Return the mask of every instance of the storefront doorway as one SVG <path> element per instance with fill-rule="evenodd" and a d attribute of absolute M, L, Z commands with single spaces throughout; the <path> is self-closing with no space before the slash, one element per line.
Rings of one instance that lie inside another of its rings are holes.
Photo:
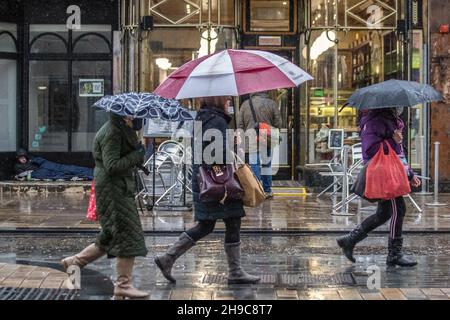
<path fill-rule="evenodd" d="M 280 134 L 281 138 L 280 145 L 274 148 L 273 153 L 272 167 L 275 180 L 290 180 L 295 178 L 295 155 L 299 146 L 295 145 L 294 141 L 296 134 L 294 103 L 294 93 L 296 89 L 292 88 L 283 88 L 280 89 L 268 91 L 269 97 L 276 102 L 277 107 L 281 115 L 281 123 Z M 275 50 L 272 48 L 258 47 L 259 50 L 267 51 L 278 55 L 294 63 L 295 51 L 286 49 L 280 50 Z"/>

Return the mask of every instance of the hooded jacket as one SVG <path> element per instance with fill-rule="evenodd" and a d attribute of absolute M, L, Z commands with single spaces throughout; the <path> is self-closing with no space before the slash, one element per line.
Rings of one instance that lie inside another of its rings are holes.
<path fill-rule="evenodd" d="M 393 134 L 397 130 L 403 131 L 404 127 L 404 123 L 401 118 L 397 116 L 389 109 L 380 109 L 376 110 L 372 110 L 363 115 L 360 122 L 360 132 L 362 148 L 363 158 L 365 164 L 371 159 L 373 158 L 378 151 L 381 143 L 385 140 L 387 141 L 399 157 L 404 165 L 410 179 L 414 178 L 414 173 L 408 164 L 405 155 L 402 144 L 398 144 L 393 138 Z M 387 148 L 385 146 L 383 151 L 387 152 Z"/>

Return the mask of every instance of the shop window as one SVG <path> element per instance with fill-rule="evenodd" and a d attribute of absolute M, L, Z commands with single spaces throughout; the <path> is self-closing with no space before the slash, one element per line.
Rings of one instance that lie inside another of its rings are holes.
<path fill-rule="evenodd" d="M 15 40 L 12 36 L 12 34 L 6 31 L 1 31 L 0 29 L 0 52 L 4 52 L 13 53 L 17 52 L 17 50 Z"/>
<path fill-rule="evenodd" d="M 67 53 L 68 47 L 68 28 L 64 25 L 40 25 L 30 25 L 30 53 Z"/>
<path fill-rule="evenodd" d="M 72 38 L 73 40 L 73 53 L 103 53 L 107 54 L 111 53 L 111 25 L 82 25 L 80 30 L 73 30 Z"/>
<path fill-rule="evenodd" d="M 336 62 L 334 51 L 335 43 L 329 40 L 328 37 L 335 39 L 336 36 L 334 32 L 330 31 L 327 37 L 326 31 L 313 31 L 311 35 L 309 48 L 310 66 L 310 73 L 314 79 L 309 82 L 309 127 L 307 131 L 307 138 L 309 141 L 309 153 L 308 157 L 311 163 L 330 160 L 332 156 L 332 152 L 328 147 L 327 141 L 329 129 L 335 127 L 334 84 L 334 65 Z M 303 50 L 304 57 L 306 59 L 308 47 Z"/>
<path fill-rule="evenodd" d="M 421 168 L 425 154 L 425 134 L 423 126 L 423 105 L 416 105 L 409 109 L 410 114 L 409 117 L 410 129 L 409 134 L 410 140 L 409 153 L 410 151 L 409 157 L 411 166 L 415 169 Z M 423 48 L 422 49 L 423 38 L 421 30 L 414 30 L 412 36 L 412 45 L 411 68 L 411 80 L 419 82 L 422 82 L 423 72 L 422 73 L 423 68 L 422 64 Z"/>
<path fill-rule="evenodd" d="M 382 0 L 372 1 L 350 0 L 312 0 L 310 9 L 311 15 L 311 27 L 334 27 L 336 24 L 342 27 L 367 28 L 372 29 L 395 28 L 399 9 L 398 4 L 399 0 Z"/>
<path fill-rule="evenodd" d="M 108 119 L 109 115 L 105 112 L 92 107 L 92 105 L 104 95 L 111 93 L 111 61 L 74 61 L 72 64 L 72 86 L 73 98 L 72 121 L 72 151 L 92 151 L 92 143 L 95 135 L 98 130 Z M 96 85 L 98 90 L 84 90 L 86 86 Z"/>
<path fill-rule="evenodd" d="M 246 23 L 246 30 L 250 32 L 293 32 L 295 9 L 292 1 L 286 0 L 247 0 L 246 13 L 248 20 Z"/>
<path fill-rule="evenodd" d="M 234 26 L 234 1 L 224 0 L 212 0 L 208 1 L 196 0 L 168 0 L 164 1 L 151 1 L 151 5 L 150 9 L 157 25 L 186 25 L 190 24 L 195 25 L 203 23 L 208 21 L 213 24 L 230 26 Z M 208 4 L 211 6 L 209 10 Z"/>
<path fill-rule="evenodd" d="M 108 41 L 104 36 L 90 33 L 90 34 L 81 35 L 74 41 L 74 45 L 73 52 L 76 53 L 105 53 L 107 54 L 111 52 L 110 45 Z"/>
<path fill-rule="evenodd" d="M 16 43 L 17 33 L 17 26 L 14 24 L 0 22 L 0 116 L 0 152 L 11 151 L 16 151 L 16 125 L 17 103 L 17 60 L 15 59 L 17 51 Z"/>
<path fill-rule="evenodd" d="M 43 34 L 34 39 L 30 49 L 30 53 L 67 53 L 67 45 L 64 39 L 57 35 L 53 34 Z"/>
<path fill-rule="evenodd" d="M 0 151 L 16 151 L 16 114 L 17 82 L 17 64 L 16 60 L 0 59 L 0 137 Z"/>
<path fill-rule="evenodd" d="M 208 45 L 210 54 L 226 48 L 233 48 L 235 45 L 234 31 L 230 28 L 212 29 L 211 34 L 216 38 L 209 42 L 205 38 L 208 30 L 199 30 L 192 28 L 159 28 L 152 32 L 150 36 L 150 45 L 152 49 L 150 57 L 154 64 L 154 73 L 151 78 L 154 88 L 163 81 L 172 72 L 185 63 L 200 56 L 208 54 Z"/>
<path fill-rule="evenodd" d="M 62 151 L 68 151 L 69 105 L 68 70 L 68 63 L 65 61 L 31 61 L 29 68 L 29 150 L 34 152 L 39 151 L 51 152 Z"/>
<path fill-rule="evenodd" d="M 359 141 L 358 115 L 356 109 L 348 107 L 342 108 L 347 99 L 356 89 L 386 80 L 398 72 L 396 61 L 401 60 L 396 46 L 397 40 L 394 33 L 390 32 L 368 31 L 358 31 L 340 32 L 320 30 L 314 30 L 311 35 L 310 42 L 302 51 L 303 57 L 306 58 L 309 49 L 309 71 L 314 78 L 309 84 L 309 114 L 308 125 L 309 153 L 308 157 L 310 163 L 326 161 L 332 157 L 333 153 L 327 146 L 329 128 L 344 128 L 345 136 L 344 144 L 351 145 Z M 390 46 L 386 46 L 386 39 L 389 39 Z M 337 75 L 335 70 L 337 64 Z M 338 43 L 333 42 L 337 39 Z"/>

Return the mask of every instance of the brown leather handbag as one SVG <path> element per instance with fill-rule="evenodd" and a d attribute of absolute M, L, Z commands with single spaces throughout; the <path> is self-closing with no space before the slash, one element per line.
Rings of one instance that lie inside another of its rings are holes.
<path fill-rule="evenodd" d="M 235 166 L 231 164 L 225 165 L 201 165 L 199 171 L 198 178 L 200 190 L 199 198 L 201 202 L 208 203 L 215 203 L 215 202 L 223 204 L 227 201 L 232 200 L 242 200 L 244 193 L 244 191 L 238 180 L 235 176 Z"/>

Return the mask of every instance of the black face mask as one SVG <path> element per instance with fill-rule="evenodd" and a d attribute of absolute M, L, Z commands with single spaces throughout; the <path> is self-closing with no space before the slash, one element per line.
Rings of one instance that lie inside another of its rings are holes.
<path fill-rule="evenodd" d="M 143 125 L 143 119 L 138 118 L 134 118 L 136 119 L 133 119 L 132 123 L 133 127 L 132 126 L 133 130 L 137 131 L 141 130 L 141 129 Z"/>

